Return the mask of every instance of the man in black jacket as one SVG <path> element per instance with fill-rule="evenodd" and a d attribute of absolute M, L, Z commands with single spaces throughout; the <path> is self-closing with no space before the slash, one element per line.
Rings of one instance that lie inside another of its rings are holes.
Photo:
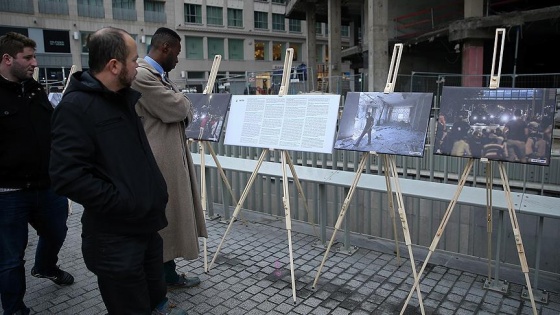
<path fill-rule="evenodd" d="M 35 228 L 39 236 L 35 258 L 35 264 L 31 271 L 33 276 L 49 279 L 59 285 L 68 285 L 74 283 L 74 278 L 68 273 L 57 268 L 58 254 L 67 235 L 68 202 L 66 198 L 58 195 L 51 189 L 48 171 L 50 148 L 50 122 L 53 109 L 42 86 L 33 79 L 34 70 L 37 66 L 35 51 L 36 43 L 31 39 L 21 34 L 10 32 L 0 38 L 0 230 L 0 293 L 4 314 L 29 314 L 30 311 L 23 302 L 26 287 L 24 254 L 28 239 L 28 224 Z"/>
<path fill-rule="evenodd" d="M 93 33 L 88 42 L 90 71 L 75 73 L 71 78 L 63 98 L 56 108 L 53 117 L 52 146 L 50 172 L 55 190 L 83 206 L 82 227 L 82 252 L 86 266 L 97 276 L 101 295 L 109 314 L 168 314 L 169 304 L 163 274 L 162 240 L 158 232 L 167 225 L 165 209 L 168 198 L 166 184 L 154 158 L 140 119 L 137 115 L 134 107 L 141 94 L 129 87 L 136 74 L 138 53 L 134 39 L 124 30 L 108 27 Z M 169 314 L 187 314 L 177 309 Z"/>

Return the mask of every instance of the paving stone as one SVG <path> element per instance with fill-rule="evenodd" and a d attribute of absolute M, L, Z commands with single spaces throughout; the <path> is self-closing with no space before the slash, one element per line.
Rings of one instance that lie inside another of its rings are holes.
<path fill-rule="evenodd" d="M 354 314 L 394 315 L 399 313 L 414 282 L 410 262 L 403 257 L 400 265 L 392 252 L 395 243 L 388 242 L 386 247 L 379 246 L 379 251 L 361 247 L 351 256 L 334 251 L 328 256 L 315 289 L 313 285 L 317 269 L 323 258 L 324 249 L 313 246 L 317 241 L 313 235 L 292 231 L 296 293 L 296 302 L 293 298 L 291 273 L 285 231 L 279 219 L 270 220 L 247 220 L 242 224 L 235 224 L 211 271 L 205 273 L 202 259 L 190 261 L 180 259 L 176 260 L 179 271 L 202 277 L 202 284 L 196 288 L 169 291 L 168 296 L 177 306 L 188 311 L 189 315 L 285 315 L 311 314 L 315 315 Z M 532 314 L 530 302 L 520 298 L 524 284 L 510 283 L 509 295 L 482 289 L 485 276 L 428 262 L 421 280 L 423 303 L 427 315 L 483 314 Z M 67 287 L 59 287 L 44 279 L 38 279 L 27 275 L 27 292 L 25 301 L 35 314 L 46 315 L 97 315 L 107 313 L 100 297 L 95 276 L 85 268 L 81 254 L 81 239 L 80 208 L 68 220 L 69 232 L 60 256 L 60 263 L 63 269 L 73 274 L 77 283 Z M 209 232 L 208 247 L 212 255 L 228 225 L 210 219 L 207 223 Z M 560 295 L 549 291 L 549 305 L 537 304 L 539 315 L 560 315 Z M 31 269 L 38 236 L 30 229 L 28 248 L 26 252 L 26 270 Z M 404 315 L 420 315 L 419 301 L 414 291 L 412 297 L 405 310 Z M 418 271 L 424 262 L 414 261 Z M 259 213 L 258 218 L 267 217 Z"/>

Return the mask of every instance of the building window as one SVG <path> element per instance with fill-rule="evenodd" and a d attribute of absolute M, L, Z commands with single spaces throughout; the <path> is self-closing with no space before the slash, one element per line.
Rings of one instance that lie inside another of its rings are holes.
<path fill-rule="evenodd" d="M 77 0 L 78 12 L 78 16 L 96 18 L 104 18 L 105 16 L 104 11 L 103 0 Z"/>
<path fill-rule="evenodd" d="M 280 4 L 285 4 L 285 0 L 272 0 L 271 2 L 273 3 Z"/>
<path fill-rule="evenodd" d="M 0 1 L 0 12 L 8 12 L 19 13 L 34 14 L 34 7 L 33 0 L 17 0 L 19 1 L 11 0 L 2 0 L 4 1 Z"/>
<path fill-rule="evenodd" d="M 244 60 L 244 40 L 240 39 L 228 39 L 228 59 L 231 60 Z"/>
<path fill-rule="evenodd" d="M 135 0 L 112 0 L 113 16 L 114 19 L 122 20 L 137 21 L 137 16 L 135 6 Z"/>
<path fill-rule="evenodd" d="M 323 34 L 322 29 L 322 24 L 321 22 L 317 22 L 316 25 L 316 33 L 317 35 L 321 35 Z"/>
<path fill-rule="evenodd" d="M 268 42 L 263 42 L 255 41 L 254 45 L 255 49 L 255 54 L 254 52 L 255 58 L 255 60 L 268 60 L 268 54 L 269 50 L 268 46 Z"/>
<path fill-rule="evenodd" d="M 301 33 L 301 20 L 291 19 L 289 19 L 289 31 L 292 32 L 297 33 Z"/>
<path fill-rule="evenodd" d="M 165 2 L 145 0 L 144 3 L 144 12 L 146 22 L 161 23 L 166 23 Z"/>
<path fill-rule="evenodd" d="M 222 38 L 208 38 L 208 59 L 214 59 L 214 55 L 219 55 L 224 56 L 224 39 Z"/>
<path fill-rule="evenodd" d="M 351 28 L 347 25 L 342 25 L 341 28 L 341 36 L 345 37 L 349 37 L 350 29 Z"/>
<path fill-rule="evenodd" d="M 300 44 L 292 43 L 291 45 L 290 43 L 290 48 L 293 48 L 294 51 L 293 56 L 293 61 L 297 61 L 298 60 L 298 56 L 299 54 L 302 50 L 302 44 Z"/>
<path fill-rule="evenodd" d="M 204 80 L 205 78 L 205 72 L 195 71 L 190 71 L 188 72 L 187 73 L 187 77 L 190 79 L 199 79 Z"/>
<path fill-rule="evenodd" d="M 184 45 L 186 52 L 186 59 L 204 59 L 203 52 L 203 38 L 201 37 L 185 37 L 185 45 Z"/>
<path fill-rule="evenodd" d="M 284 43 L 274 42 L 273 45 L 273 61 L 280 61 L 284 59 L 285 51 L 285 45 Z"/>
<path fill-rule="evenodd" d="M 284 15 L 280 14 L 274 14 L 273 12 L 272 17 L 272 29 L 276 31 L 285 31 L 285 19 Z"/>
<path fill-rule="evenodd" d="M 232 9 L 228 8 L 227 13 L 228 11 L 228 26 L 231 27 L 243 27 L 243 11 L 240 9 Z"/>
<path fill-rule="evenodd" d="M 39 12 L 42 13 L 49 14 L 68 15 L 68 4 L 67 0 L 39 0 L 38 4 L 39 6 Z"/>
<path fill-rule="evenodd" d="M 219 26 L 223 26 L 223 8 L 221 7 L 207 6 L 207 25 Z"/>
<path fill-rule="evenodd" d="M 254 25 L 255 29 L 268 29 L 268 13 L 266 12 L 255 11 L 254 14 Z"/>
<path fill-rule="evenodd" d="M 323 61 L 323 46 L 321 45 L 317 45 L 316 50 L 316 62 L 322 63 Z"/>
<path fill-rule="evenodd" d="M 184 15 L 185 23 L 190 24 L 202 24 L 202 20 L 201 5 L 189 4 L 185 4 L 184 7 Z"/>

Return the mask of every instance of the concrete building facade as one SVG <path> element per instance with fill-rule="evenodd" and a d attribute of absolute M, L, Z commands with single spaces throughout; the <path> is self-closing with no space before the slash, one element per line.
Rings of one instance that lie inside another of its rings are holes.
<path fill-rule="evenodd" d="M 183 40 L 179 63 L 170 76 L 174 81 L 196 88 L 201 93 L 210 71 L 216 54 L 222 56 L 217 78 L 239 78 L 248 82 L 256 92 L 264 93 L 279 83 L 287 48 L 294 48 L 292 67 L 304 66 L 309 63 L 307 37 L 310 29 L 306 21 L 285 18 L 286 6 L 285 0 L 184 0 L 179 1 L 145 0 L 0 0 L 0 34 L 13 30 L 23 33 L 36 41 L 41 81 L 50 83 L 61 82 L 65 79 L 71 66 L 75 65 L 80 69 L 88 68 L 87 36 L 101 27 L 112 26 L 124 29 L 133 35 L 137 42 L 140 58 L 147 53 L 152 35 L 158 27 L 165 26 L 178 32 Z M 311 23 L 315 35 L 313 59 L 314 67 L 308 71 L 321 79 L 327 73 L 329 36 L 326 22 Z M 346 48 L 351 40 L 346 26 L 339 45 Z M 342 71 L 349 71 L 348 61 Z"/>

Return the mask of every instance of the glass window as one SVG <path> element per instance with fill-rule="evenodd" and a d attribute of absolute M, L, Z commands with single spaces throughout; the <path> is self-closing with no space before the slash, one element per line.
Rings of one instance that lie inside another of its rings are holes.
<path fill-rule="evenodd" d="M 321 35 L 322 33 L 322 23 L 318 22 L 316 24 L 316 33 L 317 35 Z"/>
<path fill-rule="evenodd" d="M 144 18 L 145 22 L 162 23 L 166 23 L 165 2 L 144 0 Z"/>
<path fill-rule="evenodd" d="M 285 0 L 272 0 L 272 3 L 281 4 L 285 4 Z"/>
<path fill-rule="evenodd" d="M 268 29 L 268 13 L 266 12 L 255 11 L 254 14 L 254 27 L 257 29 Z"/>
<path fill-rule="evenodd" d="M 293 48 L 294 51 L 293 56 L 293 61 L 297 61 L 298 60 L 298 56 L 299 54 L 302 50 L 302 44 L 300 44 L 292 43 L 291 45 L 290 43 L 290 48 Z"/>
<path fill-rule="evenodd" d="M 201 37 L 187 37 L 189 36 L 185 37 L 185 42 L 184 46 L 186 51 L 186 59 L 204 59 L 203 52 L 203 38 Z"/>
<path fill-rule="evenodd" d="M 77 0 L 78 5 L 90 5 L 99 6 L 103 6 L 103 0 Z"/>
<path fill-rule="evenodd" d="M 255 60 L 268 60 L 268 54 L 269 50 L 268 46 L 268 42 L 263 42 L 255 41 L 254 45 L 255 49 L 255 54 L 254 52 L 255 58 Z"/>
<path fill-rule="evenodd" d="M 323 46 L 321 45 L 317 45 L 316 50 L 316 62 L 323 62 Z"/>
<path fill-rule="evenodd" d="M 135 9 L 135 0 L 112 0 L 112 7 L 114 8 L 131 9 Z"/>
<path fill-rule="evenodd" d="M 187 73 L 187 77 L 190 79 L 205 79 L 205 72 L 194 71 L 190 71 L 188 72 Z"/>
<path fill-rule="evenodd" d="M 280 14 L 274 14 L 273 12 L 272 17 L 272 29 L 276 31 L 285 31 L 285 19 L 284 15 Z"/>
<path fill-rule="evenodd" d="M 228 26 L 233 27 L 243 27 L 243 11 L 240 9 L 232 9 L 228 8 L 227 13 L 228 11 Z"/>
<path fill-rule="evenodd" d="M 280 61 L 284 59 L 285 51 L 285 43 L 275 42 L 273 44 L 273 61 Z"/>
<path fill-rule="evenodd" d="M 207 6 L 207 24 L 210 25 L 223 26 L 223 8 L 221 7 Z"/>
<path fill-rule="evenodd" d="M 202 24 L 202 20 L 201 5 L 189 4 L 185 4 L 184 7 L 184 15 L 185 23 L 194 24 Z"/>
<path fill-rule="evenodd" d="M 351 28 L 347 25 L 342 25 L 341 28 L 341 36 L 345 37 L 349 37 L 350 29 Z"/>
<path fill-rule="evenodd" d="M 244 40 L 240 39 L 228 39 L 228 59 L 231 60 L 244 60 Z"/>
<path fill-rule="evenodd" d="M 290 32 L 301 33 L 301 20 L 291 19 L 289 19 L 289 30 Z"/>
<path fill-rule="evenodd" d="M 104 13 L 103 0 L 79 0 L 77 1 L 78 11 L 78 16 L 90 17 L 97 18 L 104 18 Z"/>
<path fill-rule="evenodd" d="M 144 0 L 144 10 L 146 11 L 161 12 L 165 12 L 165 2 Z"/>
<path fill-rule="evenodd" d="M 219 55 L 224 56 L 224 39 L 222 38 L 208 38 L 208 59 L 214 59 L 214 55 Z"/>

